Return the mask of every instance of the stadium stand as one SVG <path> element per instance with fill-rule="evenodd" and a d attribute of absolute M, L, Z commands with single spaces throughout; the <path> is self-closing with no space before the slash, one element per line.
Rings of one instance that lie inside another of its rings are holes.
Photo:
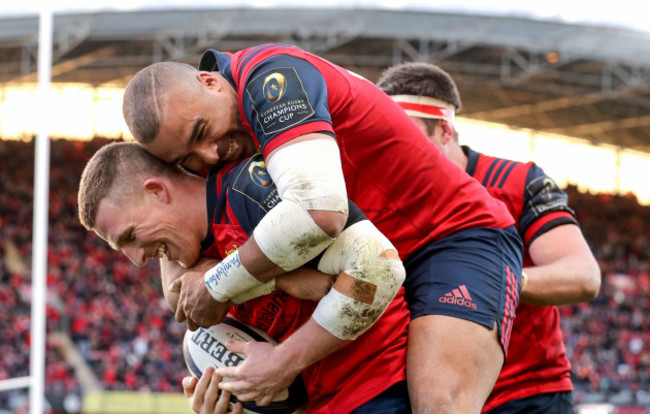
<path fill-rule="evenodd" d="M 180 345 L 186 326 L 175 322 L 162 296 L 156 264 L 138 269 L 120 253 L 110 250 L 102 240 L 86 231 L 77 220 L 76 195 L 79 178 L 85 162 L 107 140 L 97 139 L 90 142 L 52 140 L 51 155 L 48 260 L 46 395 L 76 394 L 93 389 L 93 379 L 79 374 L 83 370 L 70 364 L 70 353 L 60 335 L 65 335 L 94 375 L 103 390 L 157 391 L 180 391 L 180 379 L 186 374 Z M 0 241 L 0 338 L 0 380 L 29 375 L 29 353 L 30 283 L 33 165 L 34 143 L 0 140 Z M 16 414 L 26 413 L 27 399 L 25 390 L 0 393 L 0 407 Z"/>
<path fill-rule="evenodd" d="M 97 138 L 89 142 L 52 140 L 50 182 L 47 322 L 46 391 L 52 412 L 57 412 L 54 402 L 65 396 L 100 390 L 112 391 L 182 392 L 178 381 L 186 375 L 180 345 L 186 326 L 175 322 L 162 297 L 156 263 L 138 269 L 119 253 L 110 250 L 104 242 L 81 227 L 77 219 L 76 194 L 79 177 L 85 162 L 107 139 Z M 621 407 L 618 412 L 650 406 L 650 318 L 645 310 L 650 307 L 650 242 L 650 208 L 638 204 L 633 196 L 589 195 L 570 185 L 567 191 L 570 203 L 577 213 L 584 233 L 599 260 L 603 273 L 602 291 L 597 299 L 587 304 L 561 307 L 562 321 L 576 388 L 576 403 L 611 403 Z M 0 140 L 0 293 L 0 379 L 27 376 L 29 367 L 30 269 L 34 143 Z M 27 413 L 27 390 L 0 392 L 0 412 Z"/>

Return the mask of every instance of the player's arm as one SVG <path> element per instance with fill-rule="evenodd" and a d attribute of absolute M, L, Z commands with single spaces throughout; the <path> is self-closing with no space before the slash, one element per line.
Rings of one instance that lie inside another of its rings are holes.
<path fill-rule="evenodd" d="M 324 134 L 314 133 L 297 138 L 273 151 L 267 158 L 267 169 L 277 187 L 282 201 L 265 215 L 255 229 L 252 236 L 237 250 L 205 274 L 205 284 L 212 297 L 219 302 L 224 302 L 256 285 L 297 268 L 311 260 L 329 246 L 345 225 L 348 213 L 348 201 L 338 147 L 333 138 Z"/>
<path fill-rule="evenodd" d="M 520 299 L 524 302 L 536 305 L 559 305 L 576 303 L 591 300 L 597 295 L 600 287 L 600 269 L 580 230 L 573 212 L 568 206 L 566 193 L 534 163 L 527 172 L 523 209 L 519 222 L 519 229 L 526 244 L 534 266 L 523 269 L 524 273 L 523 288 Z"/>
<path fill-rule="evenodd" d="M 524 269 L 527 281 L 521 296 L 522 301 L 539 306 L 550 305 L 563 305 L 589 301 L 595 298 L 598 293 L 601 279 L 599 266 L 581 232 L 579 226 L 572 224 L 566 224 L 554 228 L 536 238 L 529 247 L 529 253 L 535 265 Z"/>
<path fill-rule="evenodd" d="M 263 342 L 243 342 L 230 340 L 225 343 L 229 350 L 248 355 L 242 366 L 222 368 L 215 370 L 219 376 L 237 379 L 219 383 L 220 389 L 233 392 L 240 401 L 250 401 L 255 400 L 258 405 L 268 405 L 276 395 L 290 386 L 298 375 L 307 367 L 345 345 L 348 341 L 336 337 L 320 326 L 314 319 L 310 318 L 302 327 L 278 346 Z"/>
<path fill-rule="evenodd" d="M 181 322 L 187 320 L 190 329 L 200 326 L 207 327 L 219 322 L 225 313 L 224 304 L 252 289 L 256 289 L 278 276 L 296 269 L 314 258 L 329 246 L 345 225 L 348 215 L 348 202 L 338 146 L 330 136 L 316 133 L 297 138 L 280 147 L 268 156 L 267 169 L 277 188 L 281 201 L 260 220 L 249 239 L 237 250 L 203 274 L 201 280 L 195 277 L 184 276 L 181 296 L 189 299 L 176 311 L 176 319 Z M 221 308 L 219 315 L 214 314 Z M 215 306 L 214 301 L 221 303 Z M 210 308 L 211 312 L 203 311 Z"/>
<path fill-rule="evenodd" d="M 176 312 L 180 291 L 174 282 L 182 277 L 184 274 L 193 269 L 197 271 L 206 270 L 215 266 L 219 260 L 200 257 L 197 263 L 191 269 L 185 268 L 175 261 L 170 261 L 164 258 L 160 259 L 160 267 L 162 288 L 164 297 L 168 305 L 173 312 Z"/>
<path fill-rule="evenodd" d="M 345 226 L 348 213 L 348 201 L 339 148 L 335 140 L 327 103 L 327 85 L 321 73 L 306 60 L 284 55 L 278 55 L 259 62 L 243 81 L 244 96 L 242 116 L 250 123 L 259 141 L 264 146 L 266 167 L 278 190 L 281 200 L 259 223 L 246 243 L 205 274 L 205 284 L 211 296 L 218 302 L 225 302 L 236 295 L 286 272 L 296 269 L 314 258 L 331 244 Z M 292 84 L 290 91 L 270 100 L 264 93 L 263 81 L 276 73 Z M 293 112 L 289 114 L 295 122 L 285 129 L 267 123 L 266 117 L 259 118 L 257 114 L 277 111 L 280 105 Z M 267 146 L 273 140 L 278 146 Z M 291 105 L 298 101 L 301 105 Z"/>
<path fill-rule="evenodd" d="M 248 354 L 246 361 L 241 366 L 219 369 L 219 374 L 236 380 L 219 386 L 223 389 L 234 391 L 241 400 L 256 400 L 258 404 L 268 404 L 274 396 L 293 382 L 294 378 L 308 366 L 330 354 L 360 335 L 376 322 L 392 301 L 405 278 L 405 270 L 393 245 L 366 219 L 349 226 L 326 251 L 319 261 L 318 270 L 327 273 L 339 273 L 331 290 L 319 303 L 309 321 L 278 346 L 267 344 L 233 342 L 227 345 L 231 350 Z"/>
<path fill-rule="evenodd" d="M 241 303 L 269 293 L 277 288 L 296 298 L 315 301 L 322 299 L 329 291 L 333 283 L 333 276 L 310 268 L 302 267 L 291 272 L 282 275 L 268 282 L 243 293 L 233 298 L 233 303 Z M 164 297 L 172 311 L 176 312 L 178 302 L 181 291 L 181 282 L 173 283 L 185 274 L 192 271 L 203 273 L 217 264 L 218 260 L 202 257 L 192 269 L 183 268 L 176 262 L 171 262 L 165 259 L 160 259 L 162 289 Z"/>

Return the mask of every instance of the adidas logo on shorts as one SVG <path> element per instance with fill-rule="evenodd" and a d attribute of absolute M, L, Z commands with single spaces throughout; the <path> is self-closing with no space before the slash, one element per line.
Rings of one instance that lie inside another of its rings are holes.
<path fill-rule="evenodd" d="M 453 304 L 466 307 L 475 310 L 477 309 L 477 305 L 473 302 L 470 294 L 465 285 L 460 285 L 457 289 L 453 289 L 452 291 L 447 293 L 439 298 L 439 303 L 446 303 Z"/>

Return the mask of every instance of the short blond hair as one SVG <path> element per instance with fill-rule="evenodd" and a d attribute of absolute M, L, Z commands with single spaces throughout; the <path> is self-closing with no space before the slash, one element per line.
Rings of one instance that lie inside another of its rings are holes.
<path fill-rule="evenodd" d="M 99 205 L 106 198 L 117 202 L 134 199 L 143 195 L 142 183 L 145 176 L 156 176 L 179 177 L 185 174 L 181 168 L 167 163 L 152 156 L 136 143 L 132 142 L 118 142 L 108 144 L 99 149 L 87 163 L 81 176 L 78 193 L 78 210 L 80 223 L 87 229 L 91 230 L 95 227 Z"/>

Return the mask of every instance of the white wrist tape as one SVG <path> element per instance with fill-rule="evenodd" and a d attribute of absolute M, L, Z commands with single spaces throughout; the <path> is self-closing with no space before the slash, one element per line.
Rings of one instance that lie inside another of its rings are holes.
<path fill-rule="evenodd" d="M 275 152 L 273 156 L 266 164 L 269 174 L 278 188 L 278 193 L 283 200 L 291 199 L 297 202 L 306 210 L 317 210 L 334 211 L 348 214 L 348 203 L 346 186 L 343 174 L 338 145 L 334 139 L 325 138 L 304 141 L 286 146 Z"/>
<path fill-rule="evenodd" d="M 318 324 L 337 337 L 344 340 L 355 339 L 369 328 L 383 313 L 397 293 L 405 278 L 405 270 L 392 243 L 372 225 L 371 221 L 365 220 L 355 224 L 344 230 L 329 248 L 325 252 L 319 263 L 318 269 L 325 273 L 339 275 L 332 289 L 319 303 L 312 316 Z"/>
<path fill-rule="evenodd" d="M 250 289 L 231 298 L 234 303 L 239 304 L 246 302 L 252 299 L 266 295 L 272 292 L 276 289 L 276 280 L 275 278 Z"/>
<path fill-rule="evenodd" d="M 293 200 L 283 200 L 265 215 L 255 229 L 253 235 L 259 247 L 268 259 L 286 271 L 290 271 L 296 269 L 315 257 L 327 247 L 333 240 L 318 226 L 308 212 Z"/>
<path fill-rule="evenodd" d="M 209 292 L 216 301 L 225 302 L 237 295 L 261 284 L 255 277 L 251 275 L 241 262 L 238 250 L 227 256 L 215 266 L 204 273 L 204 282 Z"/>

